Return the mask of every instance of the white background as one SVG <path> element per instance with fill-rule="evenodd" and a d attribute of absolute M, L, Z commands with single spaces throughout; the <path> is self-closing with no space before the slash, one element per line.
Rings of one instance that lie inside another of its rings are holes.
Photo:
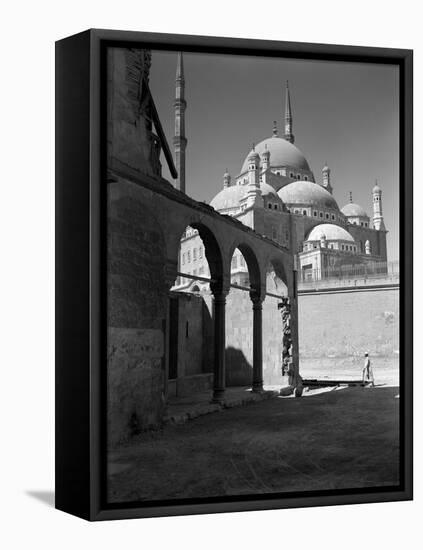
<path fill-rule="evenodd" d="M 422 148 L 421 121 L 423 89 L 422 82 L 422 28 L 417 1 L 296 1 L 234 2 L 215 0 L 208 2 L 160 0 L 153 2 L 119 0 L 56 2 L 39 1 L 3 3 L 0 57 L 0 134 L 1 138 L 0 251 L 1 372 L 0 379 L 1 464 L 0 473 L 0 545 L 4 548 L 115 548 L 136 547 L 165 549 L 256 548 L 269 544 L 278 547 L 345 549 L 420 547 L 422 514 L 422 400 L 418 399 L 422 380 L 419 348 L 415 350 L 415 502 L 409 502 L 144 520 L 133 520 L 92 524 L 57 511 L 29 493 L 53 491 L 54 483 L 54 80 L 54 41 L 91 27 L 204 35 L 394 47 L 415 49 L 415 166 L 419 168 Z M 420 172 L 416 169 L 415 206 L 422 203 Z M 415 279 L 421 280 L 422 260 L 415 257 Z M 416 310 L 421 301 L 421 290 L 415 285 Z M 420 228 L 416 228 L 415 243 L 422 237 Z M 418 314 L 414 338 L 419 338 Z"/>

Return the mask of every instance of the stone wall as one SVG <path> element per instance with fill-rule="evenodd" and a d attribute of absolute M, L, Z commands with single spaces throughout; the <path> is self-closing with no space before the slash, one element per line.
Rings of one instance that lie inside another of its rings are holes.
<path fill-rule="evenodd" d="M 301 371 L 301 358 L 310 358 L 357 357 L 361 358 L 366 350 L 373 356 L 397 357 L 399 348 L 399 288 L 385 290 L 373 289 L 367 289 L 362 291 L 336 292 L 309 294 L 299 294 L 299 331 L 300 365 Z"/>
<path fill-rule="evenodd" d="M 157 424 L 161 419 L 164 406 L 165 348 L 164 331 L 168 298 L 164 275 L 164 240 L 157 223 L 149 208 L 133 198 L 125 197 L 110 202 L 108 209 L 108 382 L 108 444 L 112 446 L 151 425 Z"/>

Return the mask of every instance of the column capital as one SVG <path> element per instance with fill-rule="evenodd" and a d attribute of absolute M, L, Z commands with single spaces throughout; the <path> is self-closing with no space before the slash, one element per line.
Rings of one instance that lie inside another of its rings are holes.
<path fill-rule="evenodd" d="M 210 289 L 215 300 L 225 300 L 227 295 L 228 295 L 230 288 L 230 284 L 225 281 L 215 281 L 217 282 L 212 282 L 210 285 Z"/>
<path fill-rule="evenodd" d="M 253 308 L 260 307 L 260 309 L 265 298 L 265 289 L 259 289 L 261 290 L 255 289 L 253 289 L 249 292 L 250 298 L 253 304 Z"/>

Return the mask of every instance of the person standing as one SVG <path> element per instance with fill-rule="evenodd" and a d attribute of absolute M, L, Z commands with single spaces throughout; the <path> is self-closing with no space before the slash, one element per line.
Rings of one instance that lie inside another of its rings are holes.
<path fill-rule="evenodd" d="M 368 352 L 366 352 L 365 355 L 365 361 L 362 373 L 362 384 L 364 385 L 367 383 L 369 383 L 371 387 L 374 387 L 374 379 L 373 372 Z"/>

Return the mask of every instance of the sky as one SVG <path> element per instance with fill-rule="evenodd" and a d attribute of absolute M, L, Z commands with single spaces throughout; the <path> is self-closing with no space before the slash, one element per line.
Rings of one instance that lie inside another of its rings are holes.
<path fill-rule="evenodd" d="M 239 173 L 243 162 L 253 144 L 271 136 L 273 121 L 277 121 L 279 136 L 283 134 L 286 80 L 289 81 L 295 143 L 307 159 L 317 182 L 322 182 L 321 170 L 326 162 L 330 168 L 333 194 L 340 208 L 348 202 L 350 190 L 354 200 L 372 217 L 372 189 L 376 179 L 383 192 L 382 198 L 388 245 L 388 261 L 398 260 L 399 220 L 399 72 L 397 66 L 389 65 L 299 60 L 249 56 L 184 53 L 186 109 L 186 193 L 197 200 L 209 202 L 222 189 L 224 172 L 227 168 L 234 179 Z M 173 150 L 176 53 L 153 50 L 150 77 L 150 87 L 169 145 Z M 163 157 L 162 157 L 163 176 L 173 182 Z"/>

